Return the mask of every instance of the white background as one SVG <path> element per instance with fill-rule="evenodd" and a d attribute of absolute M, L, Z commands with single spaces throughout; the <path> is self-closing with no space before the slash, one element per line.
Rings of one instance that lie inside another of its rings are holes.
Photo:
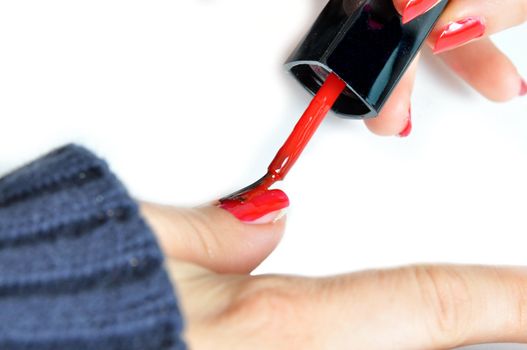
<path fill-rule="evenodd" d="M 88 1 L 42 1 L 1 1 L 0 9 L 0 173 L 4 173 L 50 149 L 70 141 L 82 143 L 106 158 L 136 197 L 179 205 L 196 205 L 216 198 L 258 179 L 308 103 L 310 97 L 281 66 L 326 1 L 272 0 L 261 2 L 237 0 L 151 1 Z M 451 73 L 438 60 L 427 53 L 421 65 L 413 101 L 414 132 L 409 139 L 375 137 L 362 124 L 330 115 L 282 186 L 291 198 L 287 233 L 281 245 L 257 271 L 321 275 L 419 262 L 434 262 L 527 265 L 525 246 L 527 231 L 527 97 L 503 105 L 485 101 Z M 526 25 L 496 36 L 496 41 L 517 64 L 520 72 L 527 76 Z"/>

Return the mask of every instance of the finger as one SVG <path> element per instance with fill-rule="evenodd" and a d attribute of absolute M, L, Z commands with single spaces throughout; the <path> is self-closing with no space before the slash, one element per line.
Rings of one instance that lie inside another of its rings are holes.
<path fill-rule="evenodd" d="M 144 215 L 156 234 L 166 256 L 194 263 L 220 273 L 246 273 L 251 271 L 263 261 L 272 251 L 280 241 L 285 227 L 285 219 L 280 211 L 271 213 L 267 216 L 265 221 L 260 221 L 256 224 L 243 223 L 227 211 L 214 206 L 209 206 L 191 209 L 180 208 L 144 203 L 141 208 Z"/>
<path fill-rule="evenodd" d="M 324 303 L 315 314 L 323 322 L 331 323 L 333 334 L 343 334 L 331 348 L 345 348 L 345 344 L 354 344 L 351 348 L 367 348 L 380 349 L 448 349 L 468 345 L 493 342 L 508 342 L 527 343 L 527 269 L 442 266 L 423 266 L 386 271 L 367 272 L 353 276 L 341 277 L 320 282 L 320 292 L 313 294 L 313 302 L 322 296 L 326 302 L 330 302 L 332 306 Z M 372 337 L 379 332 L 383 332 L 383 337 Z"/>
<path fill-rule="evenodd" d="M 421 266 L 382 271 L 373 271 L 319 280 L 285 277 L 260 277 L 239 291 L 236 306 L 229 316 L 231 323 L 239 324 L 241 319 L 250 324 L 256 316 L 261 334 L 271 331 L 276 342 L 292 339 L 304 349 L 326 348 L 331 349 L 450 349 L 473 344 L 506 342 L 527 343 L 527 269 L 442 266 Z"/>
<path fill-rule="evenodd" d="M 434 48 L 434 52 L 443 52 L 461 46 L 479 38 L 485 37 L 517 25 L 524 23 L 527 19 L 527 0 L 503 0 L 499 1 L 491 0 L 451 0 L 432 32 L 430 38 L 430 42 Z"/>
<path fill-rule="evenodd" d="M 414 84 L 417 68 L 418 58 L 416 58 L 398 84 L 382 109 L 378 117 L 366 120 L 365 123 L 369 130 L 378 135 L 387 136 L 399 135 L 405 137 L 409 135 L 412 126 L 411 121 L 411 96 Z"/>
<path fill-rule="evenodd" d="M 484 39 L 464 46 L 452 51 L 448 51 L 440 55 L 443 60 L 461 77 L 483 95 L 488 98 L 495 101 L 507 101 L 520 95 L 522 90 L 522 80 L 516 68 L 509 58 L 505 55 L 492 43 L 490 39 L 486 38 Z"/>

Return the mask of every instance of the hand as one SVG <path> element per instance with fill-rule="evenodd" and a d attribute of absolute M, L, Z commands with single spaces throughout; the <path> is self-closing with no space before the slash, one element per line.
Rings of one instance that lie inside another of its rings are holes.
<path fill-rule="evenodd" d="M 498 32 L 523 23 L 527 20 L 527 0 L 450 0 L 445 11 L 432 32 L 428 44 L 452 70 L 483 95 L 492 101 L 507 101 L 518 96 L 527 94 L 527 84 L 521 77 L 514 65 L 491 41 L 489 36 Z M 386 136 L 399 134 L 406 137 L 411 130 L 411 115 L 410 100 L 415 78 L 417 63 L 417 59 L 404 76 L 378 117 L 367 121 L 366 124 L 371 131 L 377 134 Z M 439 0 L 394 0 L 396 7 L 403 16 L 403 21 L 411 20 L 436 4 Z"/>
<path fill-rule="evenodd" d="M 248 275 L 278 244 L 284 229 L 284 217 L 274 223 L 243 224 L 226 211 L 213 207 L 181 209 L 144 203 L 142 211 L 153 228 L 168 259 L 167 266 L 181 302 L 186 321 L 186 339 L 192 349 L 253 349 L 333 349 L 406 349 L 448 349 L 464 345 L 489 342 L 527 342 L 527 268 L 464 267 L 450 266 L 414 266 L 382 271 L 378 270 L 318 279 L 287 276 L 252 276 Z"/>

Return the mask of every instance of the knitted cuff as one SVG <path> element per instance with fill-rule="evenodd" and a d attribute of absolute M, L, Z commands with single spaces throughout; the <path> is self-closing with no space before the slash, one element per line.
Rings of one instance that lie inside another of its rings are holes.
<path fill-rule="evenodd" d="M 182 321 L 173 290 L 163 266 L 162 254 L 151 231 L 140 216 L 137 204 L 132 200 L 123 186 L 110 171 L 106 163 L 79 146 L 69 145 L 53 152 L 0 179 L 0 349 L 19 350 L 74 350 L 146 350 L 185 349 L 179 336 L 182 329 Z"/>

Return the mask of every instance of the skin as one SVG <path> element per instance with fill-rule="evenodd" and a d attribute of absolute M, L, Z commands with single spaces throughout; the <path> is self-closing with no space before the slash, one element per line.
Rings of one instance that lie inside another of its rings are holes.
<path fill-rule="evenodd" d="M 215 349 L 365 349 L 417 349 L 450 349 L 464 345 L 497 342 L 527 343 L 527 268 L 468 266 L 411 266 L 385 270 L 372 270 L 325 278 L 312 278 L 273 275 L 253 276 L 248 274 L 269 255 L 279 242 L 284 230 L 285 217 L 273 223 L 244 224 L 224 210 L 211 206 L 189 209 L 183 209 L 146 203 L 141 206 L 143 214 L 154 230 L 167 259 L 166 266 L 177 292 L 186 322 L 185 338 L 192 349 L 202 350 Z"/>
<path fill-rule="evenodd" d="M 427 44 L 432 47 L 446 24 L 470 16 L 483 16 L 486 24 L 486 35 L 477 40 L 438 55 L 451 69 L 475 89 L 487 98 L 494 101 L 503 102 L 511 100 L 519 95 L 521 83 L 521 78 L 516 68 L 509 58 L 492 43 L 488 36 L 527 22 L 527 0 L 450 0 L 449 4 L 434 29 Z M 414 84 L 416 64 L 415 63 L 402 80 L 377 118 L 366 121 L 366 125 L 373 133 L 384 136 L 396 135 L 406 128 L 411 96 Z M 397 9 L 402 13 L 408 0 L 394 0 Z"/>

